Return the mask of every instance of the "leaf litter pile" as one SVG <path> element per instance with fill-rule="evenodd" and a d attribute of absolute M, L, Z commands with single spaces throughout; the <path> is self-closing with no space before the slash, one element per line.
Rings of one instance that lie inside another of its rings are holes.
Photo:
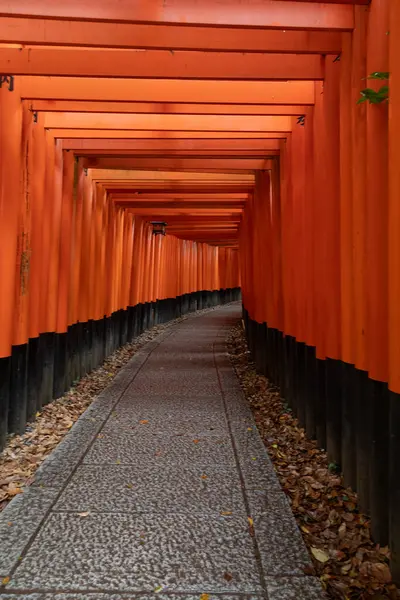
<path fill-rule="evenodd" d="M 50 454 L 68 432 L 74 423 L 93 401 L 98 394 L 107 387 L 118 372 L 142 346 L 156 337 L 160 332 L 174 324 L 189 318 L 185 316 L 168 323 L 156 326 L 137 337 L 134 341 L 123 346 L 106 359 L 103 365 L 81 379 L 62 397 L 45 406 L 36 415 L 35 421 L 28 424 L 23 435 L 13 435 L 9 436 L 6 446 L 0 454 L 0 512 L 6 507 L 13 497 L 23 492 L 24 487 L 28 486 L 33 482 L 35 472 L 44 459 Z M 199 311 L 195 314 L 201 314 L 215 309 L 215 307 Z"/>
<path fill-rule="evenodd" d="M 329 598 L 348 600 L 367 600 L 400 599 L 400 593 L 391 581 L 389 565 L 389 549 L 375 544 L 371 539 L 369 518 L 358 510 L 356 493 L 344 486 L 341 476 L 331 471 L 326 453 L 318 448 L 316 442 L 307 438 L 305 432 L 280 396 L 279 390 L 263 376 L 257 374 L 249 353 L 243 329 L 239 322 L 228 334 L 228 348 L 231 360 L 253 413 L 259 431 L 273 463 L 281 484 L 290 501 L 293 512 L 313 560 L 315 574 L 320 578 Z"/>

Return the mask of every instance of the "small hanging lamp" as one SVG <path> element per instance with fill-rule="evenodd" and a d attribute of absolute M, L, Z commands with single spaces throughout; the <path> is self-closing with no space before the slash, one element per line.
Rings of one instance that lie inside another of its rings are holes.
<path fill-rule="evenodd" d="M 165 236 L 166 234 L 166 228 L 167 224 L 166 222 L 158 221 L 153 221 L 149 223 L 153 226 L 153 235 L 161 235 Z"/>

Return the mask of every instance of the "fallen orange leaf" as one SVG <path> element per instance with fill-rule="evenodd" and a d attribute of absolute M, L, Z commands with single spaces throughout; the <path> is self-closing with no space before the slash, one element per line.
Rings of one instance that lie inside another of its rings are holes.
<path fill-rule="evenodd" d="M 10 579 L 10 577 L 6 577 L 2 579 L 2 585 L 5 585 L 9 583 Z"/>
<path fill-rule="evenodd" d="M 147 420 L 142 420 L 141 419 L 140 424 L 147 424 L 150 422 Z"/>

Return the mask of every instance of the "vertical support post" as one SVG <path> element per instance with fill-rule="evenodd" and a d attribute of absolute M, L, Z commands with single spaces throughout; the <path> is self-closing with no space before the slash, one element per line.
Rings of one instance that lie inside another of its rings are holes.
<path fill-rule="evenodd" d="M 14 323 L 14 293 L 16 277 L 17 244 L 18 234 L 18 222 L 21 198 L 20 191 L 20 180 L 21 158 L 20 150 L 22 126 L 22 106 L 17 86 L 12 93 L 4 85 L 0 90 L 0 149 L 1 153 L 0 172 L 0 237 L 1 241 L 0 264 L 1 297 L 0 308 L 0 415 L 0 449 L 4 446 L 8 427 L 7 422 L 8 418 L 11 364 L 11 351 Z"/>
<path fill-rule="evenodd" d="M 388 226 L 389 264 L 388 268 L 389 280 L 388 294 L 389 300 L 389 373 L 390 405 L 390 455 L 389 480 L 390 484 L 389 495 L 389 532 L 391 555 L 391 568 L 394 581 L 400 584 L 400 458 L 400 371 L 399 367 L 400 359 L 400 237 L 399 233 L 400 213 L 400 171 L 399 167 L 400 157 L 400 4 L 396 2 L 390 2 L 389 54 L 390 88 L 389 113 L 389 191 Z"/>

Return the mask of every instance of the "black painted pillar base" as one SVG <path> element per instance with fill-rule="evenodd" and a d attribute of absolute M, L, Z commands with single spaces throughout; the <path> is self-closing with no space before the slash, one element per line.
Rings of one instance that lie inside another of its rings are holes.
<path fill-rule="evenodd" d="M 354 365 L 347 363 L 342 363 L 342 449 L 341 462 L 343 477 L 345 484 L 355 490 L 357 489 L 357 462 L 356 445 L 357 425 L 358 421 L 357 410 L 357 385 L 356 381 L 357 375 Z"/>
<path fill-rule="evenodd" d="M 112 320 L 112 315 L 104 318 L 105 341 L 105 359 L 112 354 L 114 345 L 114 330 Z"/>
<path fill-rule="evenodd" d="M 77 381 L 86 374 L 86 366 L 85 337 L 85 333 L 84 329 L 86 324 L 80 322 L 76 324 L 76 334 L 77 352 L 77 356 L 76 365 L 77 371 L 75 380 Z"/>
<path fill-rule="evenodd" d="M 198 310 L 202 310 L 203 308 L 203 300 L 201 291 L 197 292 L 197 308 Z"/>
<path fill-rule="evenodd" d="M 356 376 L 355 383 L 356 387 L 357 419 L 356 449 L 357 463 L 357 491 L 359 503 L 362 512 L 369 514 L 370 506 L 370 495 L 369 491 L 370 469 L 371 435 L 372 420 L 371 422 L 371 396 L 369 392 L 369 386 L 368 373 L 355 368 Z"/>
<path fill-rule="evenodd" d="M 267 326 L 265 322 L 261 324 L 260 339 L 261 356 L 260 357 L 260 370 L 262 374 L 266 377 L 268 377 L 268 364 L 267 341 Z"/>
<path fill-rule="evenodd" d="M 306 345 L 302 342 L 296 342 L 296 358 L 297 390 L 297 416 L 300 426 L 305 428 L 306 420 Z"/>
<path fill-rule="evenodd" d="M 42 360 L 41 371 L 41 381 L 40 392 L 38 398 L 38 411 L 43 406 L 51 402 L 53 398 L 54 361 L 55 343 L 55 334 L 50 332 L 40 334 L 39 339 L 40 352 Z"/>
<path fill-rule="evenodd" d="M 262 373 L 262 351 L 261 328 L 261 324 L 255 321 L 253 327 L 254 331 L 253 354 L 253 358 L 255 365 L 256 370 L 258 373 Z"/>
<path fill-rule="evenodd" d="M 286 350 L 286 357 L 287 373 L 286 377 L 287 395 L 287 399 L 288 403 L 292 410 L 294 415 L 297 417 L 297 391 L 296 368 L 296 342 L 294 336 L 286 336 L 287 343 Z M 271 354 L 273 351 L 273 347 L 271 343 Z"/>
<path fill-rule="evenodd" d="M 95 343 L 96 347 L 96 366 L 100 365 L 104 362 L 105 358 L 105 322 L 104 318 L 103 318 L 96 321 L 95 324 L 96 339 Z"/>
<path fill-rule="evenodd" d="M 389 392 L 389 492 L 389 532 L 391 556 L 391 570 L 393 579 L 395 583 L 400 584 L 400 480 L 400 395 L 393 392 Z"/>
<path fill-rule="evenodd" d="M 59 398 L 64 394 L 67 388 L 66 380 L 67 358 L 67 345 L 68 341 L 67 337 L 67 333 L 57 333 L 55 336 L 54 368 L 53 383 L 53 398 Z"/>
<path fill-rule="evenodd" d="M 91 319 L 88 322 L 88 333 L 89 337 L 88 342 L 89 342 L 88 349 L 88 372 L 91 372 L 95 367 L 94 345 L 95 337 L 95 321 Z"/>
<path fill-rule="evenodd" d="M 135 307 L 130 305 L 127 309 L 127 342 L 131 342 L 134 338 L 134 333 L 135 311 Z"/>
<path fill-rule="evenodd" d="M 28 344 L 23 344 L 12 347 L 11 361 L 10 394 L 9 400 L 8 423 L 8 429 L 9 433 L 23 434 L 26 425 L 27 409 L 27 394 L 28 372 Z"/>
<path fill-rule="evenodd" d="M 144 331 L 148 329 L 151 321 L 151 304 L 148 302 L 145 303 L 144 321 L 143 325 Z"/>
<path fill-rule="evenodd" d="M 316 439 L 316 413 L 317 391 L 316 360 L 316 352 L 314 347 L 306 345 L 305 348 L 305 374 L 304 383 L 305 405 L 305 428 L 307 434 L 310 439 Z"/>
<path fill-rule="evenodd" d="M 212 294 L 213 300 L 213 306 L 217 306 L 219 303 L 219 291 L 217 290 L 213 290 Z"/>
<path fill-rule="evenodd" d="M 8 414 L 10 390 L 11 368 L 11 357 L 0 358 L 0 452 L 5 445 L 8 429 Z"/>
<path fill-rule="evenodd" d="M 189 294 L 189 312 L 195 312 L 197 309 L 197 300 L 194 296 L 193 294 Z"/>
<path fill-rule="evenodd" d="M 129 340 L 129 308 L 126 309 L 121 311 L 120 333 L 120 345 L 122 346 L 126 344 Z"/>
<path fill-rule="evenodd" d="M 369 384 L 371 396 L 371 428 L 372 438 L 370 458 L 370 508 L 372 537 L 374 541 L 382 545 L 387 545 L 389 541 L 389 419 L 390 411 L 389 394 L 387 384 L 369 379 Z M 400 460 L 399 454 L 396 460 Z M 399 504 L 396 510 L 400 510 Z"/>
<path fill-rule="evenodd" d="M 290 360 L 291 340 L 291 336 L 285 335 L 283 339 L 284 351 L 284 379 L 283 383 L 282 392 L 288 406 L 292 407 L 290 383 Z"/>
<path fill-rule="evenodd" d="M 316 406 L 316 439 L 321 449 L 326 449 L 326 361 L 322 359 L 316 358 L 316 387 L 317 391 Z"/>
<path fill-rule="evenodd" d="M 174 304 L 174 318 L 179 318 L 182 316 L 181 311 L 181 298 L 179 297 L 177 297 Z"/>
<path fill-rule="evenodd" d="M 40 341 L 39 337 L 29 339 L 28 360 L 28 374 L 27 397 L 27 412 L 26 417 L 28 422 L 32 421 L 34 418 L 38 409 L 39 399 L 39 395 L 41 387 L 41 378 L 42 372 L 41 367 L 42 361 Z"/>
<path fill-rule="evenodd" d="M 183 314 L 186 315 L 189 311 L 189 296 L 188 294 L 184 294 L 183 297 Z"/>
<path fill-rule="evenodd" d="M 284 337 L 283 333 L 279 330 L 277 330 L 277 371 L 278 385 L 281 390 L 285 389 L 284 388 L 285 370 L 285 348 Z"/>
<path fill-rule="evenodd" d="M 202 304 L 203 308 L 209 308 L 208 299 L 208 295 L 206 291 L 203 291 L 202 294 Z"/>
<path fill-rule="evenodd" d="M 77 377 L 76 373 L 77 369 L 77 355 L 76 334 L 76 324 L 69 326 L 67 332 L 67 355 L 66 378 L 66 383 L 67 389 L 69 389 Z"/>
<path fill-rule="evenodd" d="M 143 312 L 144 308 L 142 303 L 139 303 L 136 307 L 136 316 L 134 332 L 135 332 L 135 337 L 140 336 L 143 330 L 142 326 L 143 324 Z"/>
<path fill-rule="evenodd" d="M 330 358 L 326 358 L 326 439 L 327 437 L 326 448 L 329 461 L 341 467 L 341 446 L 342 402 L 342 364 L 339 360 L 335 360 Z"/>

